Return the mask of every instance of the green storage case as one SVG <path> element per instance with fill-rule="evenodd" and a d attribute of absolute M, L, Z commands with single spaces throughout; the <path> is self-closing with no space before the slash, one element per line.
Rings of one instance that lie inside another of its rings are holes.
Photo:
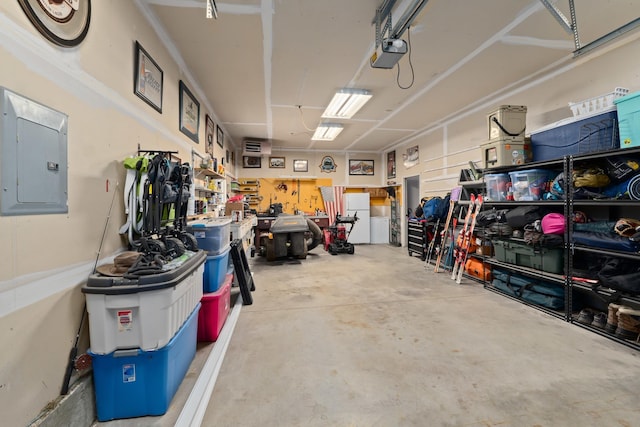
<path fill-rule="evenodd" d="M 493 240 L 495 258 L 499 261 L 540 270 L 547 272 L 559 274 L 563 274 L 564 266 L 564 248 L 546 248 L 534 247 L 523 242 L 512 240 Z"/>

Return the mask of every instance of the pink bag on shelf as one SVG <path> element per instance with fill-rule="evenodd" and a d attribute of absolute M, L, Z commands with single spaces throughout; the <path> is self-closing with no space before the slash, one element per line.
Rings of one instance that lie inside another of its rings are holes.
<path fill-rule="evenodd" d="M 541 227 L 544 234 L 564 234 L 565 228 L 565 218 L 563 214 L 557 213 L 549 213 L 542 218 L 541 223 Z"/>

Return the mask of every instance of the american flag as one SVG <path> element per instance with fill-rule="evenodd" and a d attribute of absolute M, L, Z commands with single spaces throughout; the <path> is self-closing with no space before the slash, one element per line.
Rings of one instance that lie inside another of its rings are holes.
<path fill-rule="evenodd" d="M 334 224 L 337 212 L 344 216 L 344 209 L 343 198 L 344 186 L 335 186 L 331 187 L 327 186 L 320 187 L 320 188 L 323 199 L 325 210 L 329 218 L 330 224 Z"/>

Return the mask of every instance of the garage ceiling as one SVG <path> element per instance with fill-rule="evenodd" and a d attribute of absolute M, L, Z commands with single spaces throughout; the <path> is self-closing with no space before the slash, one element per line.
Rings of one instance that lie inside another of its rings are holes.
<path fill-rule="evenodd" d="M 410 43 L 410 50 L 393 70 L 371 68 L 368 61 L 375 48 L 375 12 L 383 0 L 249 0 L 217 1 L 218 19 L 206 19 L 206 0 L 137 0 L 159 33 L 169 39 L 187 67 L 198 97 L 205 97 L 219 122 L 236 145 L 247 137 L 272 140 L 274 149 L 361 152 L 383 152 L 435 126 L 445 118 L 469 110 L 480 98 L 489 97 L 561 59 L 573 56 L 574 41 L 539 0 L 429 0 L 403 38 Z M 640 3 L 636 0 L 581 0 L 575 3 L 580 42 L 584 45 L 640 17 Z M 346 87 L 366 89 L 373 93 L 373 99 L 350 120 L 330 120 L 344 124 L 344 131 L 332 142 L 313 142 L 311 137 L 323 111 L 337 90 Z M 553 2 L 565 16 L 570 17 L 569 0 Z"/>

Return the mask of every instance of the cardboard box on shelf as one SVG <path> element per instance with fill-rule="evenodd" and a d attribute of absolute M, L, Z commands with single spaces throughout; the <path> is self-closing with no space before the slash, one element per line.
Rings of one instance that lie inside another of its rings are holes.
<path fill-rule="evenodd" d="M 225 216 L 231 216 L 233 211 L 244 211 L 244 206 L 242 202 L 227 202 L 225 206 Z"/>

